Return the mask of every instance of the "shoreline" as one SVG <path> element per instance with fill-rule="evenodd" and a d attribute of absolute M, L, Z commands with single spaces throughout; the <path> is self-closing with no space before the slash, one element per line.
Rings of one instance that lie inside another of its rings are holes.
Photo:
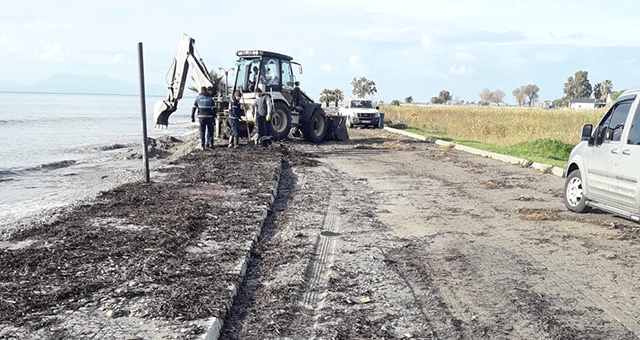
<path fill-rule="evenodd" d="M 216 320 L 223 318 L 232 301 L 230 283 L 237 291 L 252 245 L 251 240 L 256 240 L 274 194 L 273 179 L 278 177 L 282 154 L 280 148 L 264 149 L 243 147 L 239 151 L 219 145 L 205 151 L 195 150 L 198 143 L 194 137 L 170 148 L 171 152 L 154 166 L 151 184 L 135 181 L 123 184 L 58 209 L 3 236 L 0 245 L 0 285 L 4 288 L 0 303 L 0 336 L 9 335 L 21 338 L 81 338 L 86 336 L 109 337 L 115 333 L 124 336 L 135 334 L 140 338 L 157 338 L 159 334 L 182 337 L 215 330 Z"/>
<path fill-rule="evenodd" d="M 131 147 L 118 151 L 120 155 L 116 158 L 100 164 L 82 163 L 75 164 L 71 167 L 52 170 L 40 180 L 40 185 L 44 185 L 48 182 L 57 183 L 63 179 L 67 181 L 68 190 L 60 190 L 50 193 L 43 192 L 40 196 L 36 196 L 7 205 L 6 210 L 0 217 L 3 222 L 0 231 L 0 238 L 4 238 L 13 232 L 31 224 L 41 222 L 61 211 L 67 210 L 91 200 L 102 192 L 112 190 L 122 185 L 142 181 L 143 176 L 142 152 L 141 147 Z M 179 137 L 167 135 L 156 138 L 149 137 L 150 142 L 148 152 L 151 174 L 170 163 L 196 149 L 196 135 L 195 131 Z M 23 180 L 17 184 L 24 185 Z M 139 160 L 139 166 L 134 165 Z"/>

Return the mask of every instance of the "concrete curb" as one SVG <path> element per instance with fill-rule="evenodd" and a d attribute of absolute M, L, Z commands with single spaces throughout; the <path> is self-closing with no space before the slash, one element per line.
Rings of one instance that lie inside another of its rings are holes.
<path fill-rule="evenodd" d="M 230 298 L 225 306 L 226 311 L 223 318 L 213 317 L 211 320 L 211 325 L 206 333 L 199 338 L 203 340 L 218 340 L 223 326 L 224 321 L 232 306 L 240 287 L 244 280 L 251 254 L 251 250 L 256 244 L 275 201 L 278 193 L 278 188 L 280 181 L 282 169 L 282 162 L 280 162 L 277 170 L 276 171 L 276 177 L 271 191 L 268 205 L 262 209 L 262 215 L 260 220 L 259 227 L 252 235 L 248 249 L 244 256 L 233 270 L 239 273 L 239 278 L 237 282 L 229 284 Z"/>
<path fill-rule="evenodd" d="M 432 142 L 442 147 L 452 148 L 480 156 L 494 159 L 523 167 L 530 167 L 539 171 L 557 176 L 562 177 L 564 173 L 564 169 L 556 166 L 534 162 L 530 160 L 492 152 L 454 143 L 436 139 L 431 137 L 427 137 L 402 130 L 388 127 L 384 127 L 385 130 L 428 142 Z"/>

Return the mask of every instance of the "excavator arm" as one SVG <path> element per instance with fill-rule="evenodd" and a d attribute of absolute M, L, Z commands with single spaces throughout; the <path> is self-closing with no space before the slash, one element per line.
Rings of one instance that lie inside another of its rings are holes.
<path fill-rule="evenodd" d="M 186 84 L 187 75 L 190 71 L 192 79 L 196 84 L 196 88 L 199 89 L 204 86 L 207 87 L 214 86 L 212 79 L 202 59 L 197 56 L 197 52 L 195 48 L 195 39 L 194 39 L 185 34 L 181 37 L 173 63 L 167 75 L 171 74 L 171 82 L 168 81 L 169 85 L 166 99 L 156 102 L 154 106 L 154 119 L 156 125 L 160 125 L 167 126 L 169 117 L 172 113 L 176 111 L 178 102 L 183 96 L 184 89 Z"/>

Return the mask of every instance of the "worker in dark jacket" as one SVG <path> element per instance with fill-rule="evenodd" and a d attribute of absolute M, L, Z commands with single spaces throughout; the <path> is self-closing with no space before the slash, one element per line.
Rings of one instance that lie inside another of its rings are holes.
<path fill-rule="evenodd" d="M 229 140 L 228 148 L 237 148 L 239 144 L 239 128 L 240 120 L 242 112 L 240 101 L 242 94 L 240 90 L 236 90 L 230 104 L 229 117 L 229 122 L 231 130 L 231 136 Z"/>
<path fill-rule="evenodd" d="M 270 120 L 273 109 L 273 105 L 271 97 L 267 94 L 263 94 L 262 90 L 258 87 L 255 92 L 257 98 L 252 108 L 253 115 L 256 120 L 258 131 L 258 140 L 262 146 L 267 147 L 271 145 L 272 132 Z"/>
<path fill-rule="evenodd" d="M 202 86 L 199 94 L 196 98 L 191 113 L 191 118 L 192 122 L 195 122 L 195 117 L 196 109 L 200 125 L 200 131 L 201 149 L 209 148 L 213 148 L 213 126 L 216 115 L 216 110 L 213 97 L 216 91 L 215 87 L 209 87 L 209 88 Z"/>

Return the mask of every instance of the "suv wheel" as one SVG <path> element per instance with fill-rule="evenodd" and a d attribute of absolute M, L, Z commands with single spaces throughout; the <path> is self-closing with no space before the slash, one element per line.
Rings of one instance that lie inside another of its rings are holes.
<path fill-rule="evenodd" d="M 586 200 L 583 196 L 583 185 L 580 172 L 577 168 L 571 172 L 566 178 L 564 188 L 564 201 L 565 205 L 569 210 L 574 212 L 581 213 L 589 211 L 590 207 L 586 206 Z"/>

